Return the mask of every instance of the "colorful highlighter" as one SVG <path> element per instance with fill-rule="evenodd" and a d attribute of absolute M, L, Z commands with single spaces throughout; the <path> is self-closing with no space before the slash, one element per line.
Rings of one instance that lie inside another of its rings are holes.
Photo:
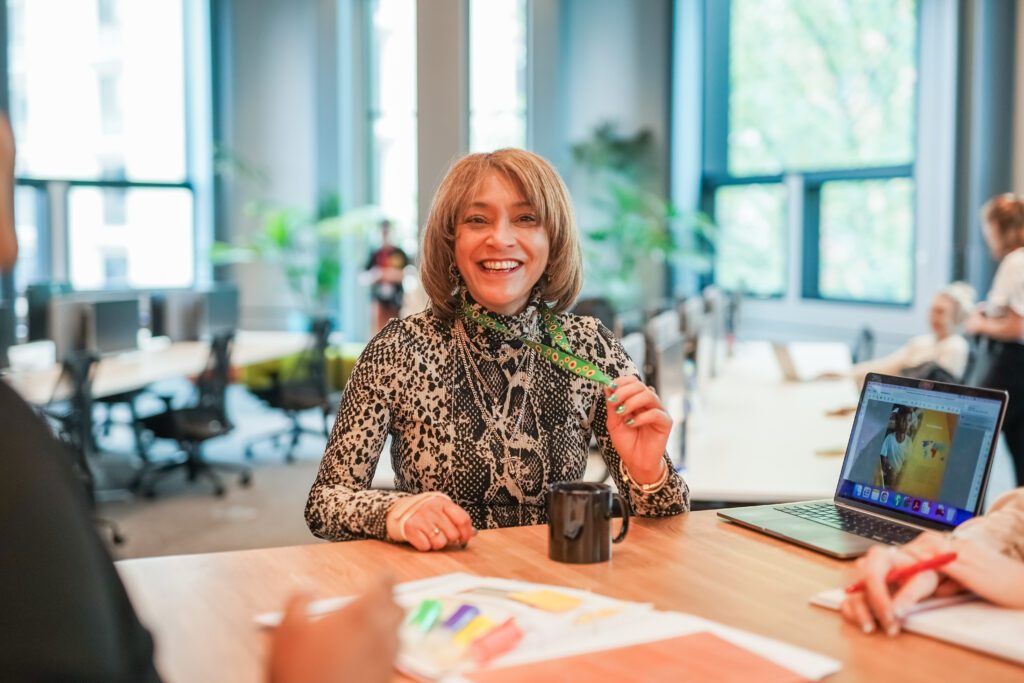
<path fill-rule="evenodd" d="M 509 619 L 472 642 L 469 649 L 471 655 L 478 665 L 482 665 L 511 650 L 522 640 L 524 634 L 513 618 Z"/>
<path fill-rule="evenodd" d="M 454 644 L 460 647 L 467 647 L 476 640 L 492 630 L 497 625 L 494 621 L 483 615 L 477 616 L 453 636 L 452 640 Z"/>
<path fill-rule="evenodd" d="M 428 599 L 422 601 L 409 621 L 410 625 L 416 627 L 422 632 L 427 632 L 434 626 L 441 614 L 442 610 L 442 605 L 441 601 Z"/>
<path fill-rule="evenodd" d="M 481 613 L 478 608 L 469 604 L 463 604 L 454 611 L 443 623 L 443 627 L 452 631 L 460 631 L 475 618 Z"/>

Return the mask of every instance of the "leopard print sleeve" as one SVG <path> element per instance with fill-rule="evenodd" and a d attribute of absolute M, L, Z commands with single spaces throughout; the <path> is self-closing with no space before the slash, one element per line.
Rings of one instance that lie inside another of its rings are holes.
<path fill-rule="evenodd" d="M 411 494 L 397 491 L 370 490 L 371 481 L 390 426 L 398 390 L 403 377 L 407 377 L 412 359 L 402 348 L 408 349 L 407 334 L 398 320 L 393 320 L 369 343 L 357 362 L 346 387 L 333 430 L 305 508 L 306 523 L 314 535 L 329 540 L 348 540 L 364 538 L 387 539 L 386 518 L 388 509 L 399 499 Z"/>
<path fill-rule="evenodd" d="M 641 516 L 655 517 L 676 515 L 689 510 L 689 489 L 681 475 L 674 469 L 667 452 L 663 456 L 670 472 L 669 478 L 661 488 L 652 492 L 645 492 L 625 475 L 620 457 L 612 443 L 607 431 L 607 403 L 603 400 L 598 400 L 593 422 L 593 431 L 608 469 L 619 491 L 628 501 L 634 514 Z M 597 341 L 596 357 L 606 373 L 613 377 L 631 374 L 639 377 L 635 365 L 613 333 L 595 319 L 591 319 L 596 328 L 593 338 Z"/>

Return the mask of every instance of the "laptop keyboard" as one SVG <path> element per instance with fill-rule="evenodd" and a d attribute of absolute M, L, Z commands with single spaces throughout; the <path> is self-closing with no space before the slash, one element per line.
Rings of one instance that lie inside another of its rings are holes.
<path fill-rule="evenodd" d="M 887 544 L 900 544 L 908 542 L 921 533 L 918 529 L 891 522 L 869 515 L 837 506 L 832 503 L 820 502 L 777 506 L 775 509 L 833 528 L 838 529 Z"/>

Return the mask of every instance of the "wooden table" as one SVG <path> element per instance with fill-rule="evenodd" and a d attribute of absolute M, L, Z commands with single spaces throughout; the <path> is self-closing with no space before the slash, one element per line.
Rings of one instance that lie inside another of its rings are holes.
<path fill-rule="evenodd" d="M 93 396 L 99 398 L 141 388 L 158 381 L 197 374 L 205 367 L 209 354 L 209 344 L 205 342 L 175 342 L 163 349 L 133 351 L 102 358 L 97 366 L 93 386 Z M 308 347 L 310 336 L 304 333 L 267 331 L 239 331 L 236 335 L 231 358 L 232 365 L 239 367 L 297 353 Z M 61 374 L 61 367 L 56 365 L 46 369 L 27 371 L 12 371 L 3 378 L 30 403 L 43 404 L 67 394 L 68 386 L 54 391 Z"/>
<path fill-rule="evenodd" d="M 685 475 L 694 501 L 727 501 L 741 503 L 792 501 L 833 497 L 852 424 L 852 415 L 831 418 L 825 412 L 839 407 L 856 405 L 858 396 L 853 382 L 840 380 L 801 382 L 788 382 L 783 379 L 770 344 L 766 342 L 745 342 L 737 345 L 734 355 L 719 362 L 717 376 L 704 381 L 693 401 L 694 409 L 687 420 Z"/>
<path fill-rule="evenodd" d="M 910 633 L 895 638 L 865 634 L 842 621 L 837 613 L 808 605 L 808 598 L 820 590 L 844 584 L 849 578 L 849 565 L 720 521 L 710 510 L 667 519 L 637 519 L 624 543 L 615 547 L 613 561 L 596 565 L 564 565 L 546 559 L 546 526 L 534 526 L 480 532 L 467 549 L 421 554 L 408 547 L 373 541 L 328 544 L 122 561 L 117 566 L 142 619 L 155 633 L 158 668 L 168 682 L 260 681 L 267 637 L 251 621 L 255 614 L 280 609 L 289 593 L 310 585 L 320 597 L 350 594 L 384 570 L 401 581 L 460 571 L 589 589 L 617 598 L 652 602 L 659 608 L 688 612 L 795 644 L 841 660 L 844 668 L 828 681 L 924 681 L 931 683 L 969 679 L 989 682 L 1022 680 L 1024 668 Z"/>

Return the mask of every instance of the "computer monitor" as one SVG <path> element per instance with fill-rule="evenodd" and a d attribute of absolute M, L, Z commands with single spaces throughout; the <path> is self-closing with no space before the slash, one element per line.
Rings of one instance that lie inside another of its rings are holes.
<path fill-rule="evenodd" d="M 216 289 L 206 292 L 203 301 L 202 334 L 212 336 L 234 331 L 238 328 L 240 308 L 239 303 L 239 293 L 237 288 L 228 286 L 221 286 Z"/>
<path fill-rule="evenodd" d="M 130 298 L 93 301 L 87 305 L 87 348 L 102 354 L 112 354 L 136 349 L 140 324 L 140 302 L 138 297 Z"/>
<path fill-rule="evenodd" d="M 57 361 L 61 362 L 70 355 L 88 348 L 88 303 L 78 298 L 63 297 L 49 299 L 47 303 L 47 316 L 46 327 L 49 339 L 53 340 L 55 347 L 55 357 Z"/>
<path fill-rule="evenodd" d="M 25 292 L 27 307 L 27 338 L 28 342 L 51 339 L 50 318 L 50 303 L 53 299 L 66 297 L 71 291 L 70 284 L 61 282 L 40 282 L 27 285 Z"/>

